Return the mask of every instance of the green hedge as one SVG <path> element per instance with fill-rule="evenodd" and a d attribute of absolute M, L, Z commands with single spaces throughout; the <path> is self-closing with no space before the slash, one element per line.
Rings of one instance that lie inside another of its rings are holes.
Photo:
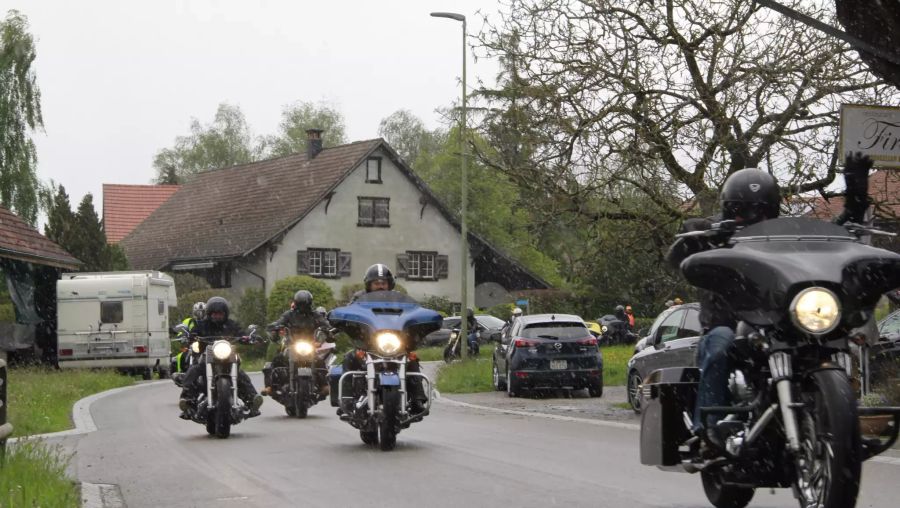
<path fill-rule="evenodd" d="M 294 294 L 300 290 L 308 290 L 313 296 L 313 308 L 322 306 L 329 310 L 335 307 L 335 299 L 331 288 L 324 282 L 308 276 L 301 275 L 284 278 L 276 282 L 269 296 L 267 306 L 267 322 L 275 321 L 284 312 L 289 309 Z"/>

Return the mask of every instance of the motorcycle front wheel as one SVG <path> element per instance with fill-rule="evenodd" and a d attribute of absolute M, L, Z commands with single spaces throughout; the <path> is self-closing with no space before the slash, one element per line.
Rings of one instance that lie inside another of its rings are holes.
<path fill-rule="evenodd" d="M 293 399 L 293 416 L 297 418 L 306 418 L 308 413 L 308 404 L 307 404 L 310 388 L 310 381 L 307 379 L 298 379 L 296 383 L 296 388 Z"/>
<path fill-rule="evenodd" d="M 796 476 L 794 484 L 801 507 L 812 506 L 827 508 L 852 507 L 856 502 L 861 474 L 860 436 L 854 394 L 844 373 L 838 369 L 815 371 L 803 384 L 800 396 L 803 407 L 797 411 L 801 450 L 796 460 Z"/>
<path fill-rule="evenodd" d="M 379 440 L 381 451 L 390 451 L 395 447 L 397 430 L 399 426 L 399 419 L 401 395 L 399 391 L 393 387 L 382 388 L 382 407 L 383 417 L 378 426 Z"/>
<path fill-rule="evenodd" d="M 231 422 L 232 388 L 231 379 L 226 377 L 220 377 L 216 382 L 216 403 L 215 414 L 210 416 L 215 421 L 215 436 L 221 439 L 228 438 L 230 434 L 231 426 Z"/>
<path fill-rule="evenodd" d="M 449 345 L 445 347 L 443 354 L 443 358 L 445 362 L 445 363 L 449 364 L 453 362 L 455 355 L 452 346 Z"/>

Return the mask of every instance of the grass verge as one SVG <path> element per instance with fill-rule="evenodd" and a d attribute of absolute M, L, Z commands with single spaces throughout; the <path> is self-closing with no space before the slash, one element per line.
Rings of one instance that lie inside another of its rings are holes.
<path fill-rule="evenodd" d="M 629 343 L 624 345 L 607 346 L 601 347 L 604 370 L 603 372 L 604 386 L 622 386 L 626 384 L 627 370 L 627 362 L 631 357 L 635 347 Z"/>
<path fill-rule="evenodd" d="M 75 402 L 84 397 L 110 389 L 133 384 L 134 379 L 110 369 L 89 370 L 85 369 L 73 369 L 57 370 L 43 367 L 10 368 L 8 392 L 9 402 L 8 417 L 14 428 L 14 436 L 22 436 L 66 430 L 72 428 L 71 412 Z"/>
<path fill-rule="evenodd" d="M 20 507 L 71 508 L 80 506 L 80 496 L 78 487 L 66 477 L 66 467 L 70 457 L 63 455 L 58 447 L 50 447 L 40 440 L 27 439 L 18 441 L 15 445 L 9 445 L 5 457 L 0 457 L 0 506 Z"/>
<path fill-rule="evenodd" d="M 493 391 L 492 380 L 492 363 L 490 359 L 480 358 L 479 359 L 456 362 L 444 366 L 439 370 L 436 383 L 439 391 L 443 393 L 472 393 Z"/>

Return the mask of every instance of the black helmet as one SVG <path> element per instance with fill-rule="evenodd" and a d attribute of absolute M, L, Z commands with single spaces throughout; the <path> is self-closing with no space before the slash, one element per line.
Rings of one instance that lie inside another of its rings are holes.
<path fill-rule="evenodd" d="M 212 314 L 215 313 L 220 312 L 224 313 L 224 317 L 223 322 L 228 320 L 229 316 L 229 304 L 225 298 L 217 296 L 214 296 L 209 299 L 206 304 L 206 314 L 212 321 Z"/>
<path fill-rule="evenodd" d="M 747 168 L 735 172 L 728 177 L 723 185 L 720 195 L 720 202 L 722 209 L 722 217 L 727 220 L 742 219 L 744 224 L 752 224 L 762 220 L 775 218 L 779 216 L 781 198 L 779 186 L 775 178 L 768 173 L 755 168 Z"/>
<path fill-rule="evenodd" d="M 393 290 L 395 286 L 395 282 L 393 274 L 385 264 L 377 263 L 369 267 L 366 271 L 364 279 L 364 283 L 366 291 L 370 291 L 370 283 L 379 279 L 387 280 L 389 289 Z"/>
<path fill-rule="evenodd" d="M 313 298 L 312 294 L 306 290 L 299 290 L 294 294 L 293 299 L 294 309 L 299 312 L 308 313 L 312 311 Z"/>
<path fill-rule="evenodd" d="M 624 313 L 625 309 L 622 305 L 618 305 L 614 308 L 614 312 L 618 314 L 619 313 Z"/>

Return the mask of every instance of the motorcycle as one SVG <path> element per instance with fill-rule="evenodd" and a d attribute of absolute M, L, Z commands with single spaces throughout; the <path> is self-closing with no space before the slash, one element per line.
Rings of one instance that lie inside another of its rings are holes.
<path fill-rule="evenodd" d="M 864 342 L 863 327 L 873 318 L 875 306 L 882 293 L 900 286 L 900 255 L 859 243 L 859 235 L 881 233 L 855 224 L 845 227 L 812 219 L 778 218 L 738 229 L 731 220 L 716 224 L 711 230 L 685 233 L 679 236 L 708 236 L 729 246 L 695 254 L 682 261 L 681 270 L 691 284 L 726 297 L 740 320 L 730 356 L 730 405 L 698 408 L 702 417 L 713 415 L 723 417 L 714 429 L 721 443 L 702 442 L 690 432 L 700 369 L 674 367 L 652 371 L 639 390 L 643 403 L 640 450 L 642 464 L 664 467 L 678 466 L 691 473 L 700 473 L 706 497 L 716 507 L 746 507 L 757 488 L 792 488 L 801 507 L 844 508 L 855 506 L 863 461 L 885 451 L 896 441 L 900 424 L 900 408 L 858 408 L 849 380 L 851 373 L 850 341 Z M 861 437 L 857 415 L 893 415 L 893 427 L 881 437 Z"/>
<path fill-rule="evenodd" d="M 257 333 L 257 325 L 251 325 L 247 337 L 206 337 L 190 336 L 200 345 L 201 361 L 205 359 L 205 390 L 200 393 L 192 409 L 188 414 L 192 421 L 205 425 L 208 433 L 222 439 L 229 437 L 232 425 L 238 424 L 249 416 L 250 410 L 238 396 L 238 377 L 240 358 L 233 343 L 252 344 L 261 340 Z"/>
<path fill-rule="evenodd" d="M 444 349 L 443 354 L 444 361 L 448 364 L 452 363 L 456 359 L 460 358 L 461 333 L 459 328 L 452 329 L 449 337 L 448 344 Z M 476 340 L 472 342 L 466 341 L 467 345 L 467 352 L 469 357 L 474 357 L 478 356 L 480 349 L 479 342 L 481 338 L 481 329 L 476 329 Z"/>
<path fill-rule="evenodd" d="M 626 322 L 621 320 L 614 315 L 606 314 L 596 320 L 601 327 L 601 335 L 598 340 L 604 345 L 631 344 L 637 342 L 637 337 L 629 328 Z"/>
<path fill-rule="evenodd" d="M 408 371 L 408 364 L 419 361 L 412 351 L 419 340 L 429 333 L 440 328 L 443 319 L 439 313 L 421 307 L 405 294 L 393 291 L 377 291 L 362 295 L 349 305 L 332 310 L 328 318 L 333 327 L 346 333 L 360 346 L 356 354 L 365 363 L 365 370 L 343 372 L 342 366 L 333 367 L 330 374 L 332 383 L 332 404 L 341 406 L 341 418 L 359 431 L 361 440 L 368 445 L 380 445 L 381 450 L 388 451 L 395 447 L 397 433 L 429 415 L 431 403 L 431 382 L 424 374 Z M 415 412 L 408 395 L 407 386 L 412 377 L 420 378 L 427 399 L 423 408 Z"/>
<path fill-rule="evenodd" d="M 185 325 L 179 324 L 174 329 L 179 336 L 171 341 L 190 345 L 185 352 L 182 361 L 182 370 L 178 372 L 177 359 L 172 357 L 170 364 L 171 377 L 176 386 L 182 387 L 183 379 L 188 369 L 193 365 L 199 362 L 202 353 L 200 343 L 195 340 L 191 340 L 189 331 Z"/>
<path fill-rule="evenodd" d="M 284 406 L 287 415 L 298 418 L 306 418 L 309 408 L 327 397 L 323 392 L 322 388 L 327 385 L 327 372 L 335 361 L 334 349 L 335 345 L 328 333 L 323 330 L 317 330 L 314 337 L 292 337 L 290 327 L 279 326 L 270 328 L 275 331 L 284 331 L 282 350 L 288 361 L 286 366 L 273 367 L 271 362 L 266 364 L 263 371 L 271 371 L 271 397 Z"/>

